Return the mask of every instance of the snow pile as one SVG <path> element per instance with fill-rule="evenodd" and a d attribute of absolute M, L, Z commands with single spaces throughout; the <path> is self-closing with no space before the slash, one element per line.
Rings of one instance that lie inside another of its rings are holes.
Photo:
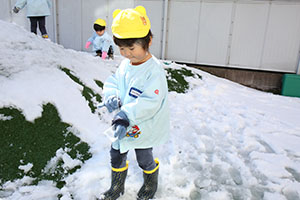
<path fill-rule="evenodd" d="M 154 150 L 154 154 L 161 162 L 158 191 L 155 198 L 166 200 L 184 199 L 221 200 L 263 199 L 268 200 L 300 200 L 300 99 L 260 92 L 185 66 L 172 63 L 164 67 L 176 69 L 186 68 L 203 78 L 186 77 L 190 87 L 187 93 L 169 92 L 171 120 L 171 136 L 169 142 Z M 101 89 L 96 85 L 94 80 L 104 81 L 116 68 L 122 58 L 117 56 L 115 60 L 102 61 L 90 54 L 67 49 L 36 36 L 15 25 L 0 21 L 1 30 L 0 35 L 0 107 L 12 106 L 21 109 L 27 120 L 31 121 L 40 116 L 43 104 L 49 102 L 55 105 L 63 121 L 73 125 L 78 131 L 78 136 L 90 145 L 92 156 L 80 169 L 65 179 L 66 185 L 59 190 L 51 181 L 41 181 L 37 186 L 25 184 L 32 181 L 27 177 L 4 184 L 0 193 L 0 199 L 11 200 L 18 199 L 23 200 L 56 199 L 59 194 L 62 200 L 79 199 L 93 199 L 110 186 L 110 140 L 103 133 L 109 126 L 111 115 L 102 112 L 104 118 L 100 119 L 97 114 L 92 113 L 86 101 L 81 94 L 82 86 L 73 82 L 59 67 L 69 68 L 86 85 L 101 94 Z M 130 163 L 125 194 L 120 199 L 135 199 L 136 194 L 142 184 L 142 172 L 137 165 L 133 150 L 127 155 Z M 69 159 L 65 154 L 58 152 L 57 157 L 62 157 L 68 167 L 76 165 L 81 161 Z M 26 163 L 19 168 L 28 172 L 33 166 Z M 0 115 L 0 120 L 10 120 L 10 116 Z"/>

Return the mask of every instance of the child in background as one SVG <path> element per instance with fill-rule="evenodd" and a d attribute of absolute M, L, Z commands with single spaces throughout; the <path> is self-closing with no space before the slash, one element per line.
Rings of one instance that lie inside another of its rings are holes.
<path fill-rule="evenodd" d="M 133 9 L 115 10 L 113 16 L 112 30 L 114 42 L 119 48 L 121 55 L 125 57 L 114 75 L 110 76 L 105 82 L 103 91 L 104 97 L 104 104 L 107 108 L 109 112 L 119 109 L 119 112 L 115 115 L 112 123 L 114 131 L 114 136 L 118 139 L 112 144 L 110 152 L 112 172 L 111 188 L 101 195 L 100 200 L 114 200 L 124 193 L 124 187 L 128 169 L 127 154 L 129 150 L 135 150 L 136 158 L 139 166 L 143 171 L 143 176 L 144 182 L 137 194 L 137 199 L 144 200 L 153 198 L 157 190 L 158 182 L 159 160 L 153 158 L 153 147 L 164 143 L 168 139 L 169 129 L 168 88 L 164 70 L 159 60 L 149 53 L 149 47 L 152 42 L 152 34 L 150 28 L 150 22 L 148 18 L 144 7 L 139 6 Z"/>
<path fill-rule="evenodd" d="M 85 47 L 87 50 L 92 43 L 93 45 L 93 51 L 95 51 L 97 56 L 102 57 L 103 60 L 105 60 L 107 56 L 113 59 L 113 55 L 114 51 L 113 46 L 113 42 L 111 36 L 105 31 L 106 25 L 106 24 L 105 20 L 99 18 L 94 22 L 94 26 L 93 27 L 95 31 L 92 37 L 90 37 L 86 43 Z"/>
<path fill-rule="evenodd" d="M 13 9 L 14 12 L 17 13 L 27 5 L 27 16 L 30 20 L 31 26 L 31 32 L 37 34 L 37 24 L 38 26 L 43 38 L 48 38 L 48 36 L 45 25 L 46 24 L 45 19 L 45 17 L 50 15 L 51 1 L 52 0 L 18 0 L 15 5 Z"/>

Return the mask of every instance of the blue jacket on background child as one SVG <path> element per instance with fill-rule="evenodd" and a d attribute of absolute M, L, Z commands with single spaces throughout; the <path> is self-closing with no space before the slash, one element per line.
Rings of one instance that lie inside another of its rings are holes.
<path fill-rule="evenodd" d="M 27 17 L 45 16 L 49 16 L 51 14 L 50 11 L 52 4 L 50 0 L 18 0 L 15 5 L 16 8 L 19 8 L 19 10 L 23 9 L 27 4 Z"/>

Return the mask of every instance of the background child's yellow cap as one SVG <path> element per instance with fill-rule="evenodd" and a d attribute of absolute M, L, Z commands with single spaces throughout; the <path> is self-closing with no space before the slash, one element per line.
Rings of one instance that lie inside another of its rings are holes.
<path fill-rule="evenodd" d="M 142 6 L 137 6 L 136 8 L 132 9 L 128 9 L 122 10 L 118 9 L 113 12 L 113 20 L 111 28 L 114 36 L 120 39 L 136 38 L 140 38 L 144 37 L 148 34 L 151 27 L 150 21 L 146 14 L 146 9 Z"/>
<path fill-rule="evenodd" d="M 106 26 L 106 21 L 102 19 L 98 18 L 94 23 L 95 24 L 97 24 L 101 26 Z"/>

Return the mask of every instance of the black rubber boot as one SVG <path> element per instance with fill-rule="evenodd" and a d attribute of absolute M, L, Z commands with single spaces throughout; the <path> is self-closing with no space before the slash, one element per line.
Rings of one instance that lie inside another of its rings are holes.
<path fill-rule="evenodd" d="M 114 57 L 114 53 L 113 48 L 114 47 L 110 46 L 108 52 L 108 58 L 111 58 L 113 61 Z"/>
<path fill-rule="evenodd" d="M 126 164 L 126 167 L 117 169 L 116 168 L 112 168 L 112 178 L 111 185 L 110 189 L 103 193 L 99 199 L 100 200 L 115 200 L 124 194 L 125 180 L 127 175 L 128 167 L 128 161 Z"/>
<path fill-rule="evenodd" d="M 157 190 L 158 184 L 158 183 L 159 163 L 157 159 L 155 159 L 156 164 L 157 164 L 156 168 L 150 171 L 144 171 L 143 175 L 144 181 L 144 182 L 140 190 L 139 189 L 137 200 L 148 200 L 153 198 Z"/>

